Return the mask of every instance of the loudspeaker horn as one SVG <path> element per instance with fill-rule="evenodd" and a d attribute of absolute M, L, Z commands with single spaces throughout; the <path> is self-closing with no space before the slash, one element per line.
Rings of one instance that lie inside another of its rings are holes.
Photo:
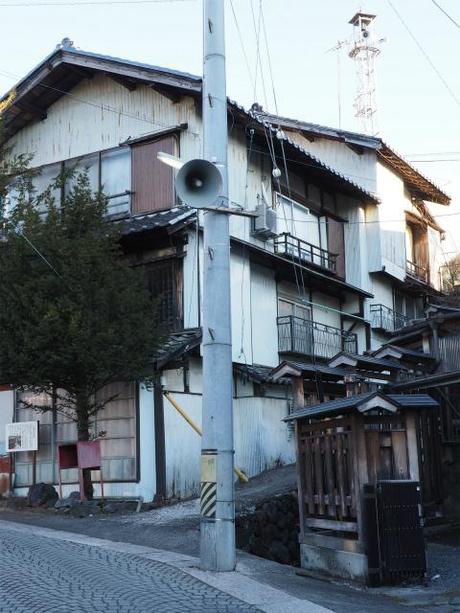
<path fill-rule="evenodd" d="M 182 166 L 177 174 L 175 182 L 176 191 L 183 203 L 195 208 L 201 208 L 213 205 L 222 192 L 223 183 L 222 176 L 218 168 L 212 163 L 206 160 L 199 159 L 195 159 L 186 163 Z"/>

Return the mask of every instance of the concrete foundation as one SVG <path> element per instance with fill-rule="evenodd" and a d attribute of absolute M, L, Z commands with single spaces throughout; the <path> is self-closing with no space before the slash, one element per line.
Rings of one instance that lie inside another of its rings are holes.
<path fill-rule="evenodd" d="M 366 554 L 357 547 L 355 542 L 342 539 L 336 539 L 342 544 L 341 548 L 337 548 L 337 543 L 334 545 L 335 538 L 321 539 L 323 541 L 320 545 L 315 538 L 310 539 L 307 537 L 300 544 L 300 558 L 301 568 L 312 573 L 325 575 L 332 578 L 348 579 L 364 583 L 367 581 L 368 571 L 368 562 Z"/>

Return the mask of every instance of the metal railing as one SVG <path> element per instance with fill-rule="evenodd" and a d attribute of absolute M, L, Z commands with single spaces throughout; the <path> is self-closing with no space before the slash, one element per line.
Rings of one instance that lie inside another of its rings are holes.
<path fill-rule="evenodd" d="M 409 324 L 410 318 L 407 317 L 382 304 L 372 304 L 370 307 L 370 311 L 371 327 L 374 329 L 383 330 L 389 332 L 393 332 Z"/>
<path fill-rule="evenodd" d="M 409 276 L 425 283 L 428 283 L 428 269 L 424 267 L 418 265 L 410 260 L 406 260 L 406 271 Z"/>
<path fill-rule="evenodd" d="M 293 353 L 318 357 L 331 358 L 342 350 L 351 353 L 357 353 L 357 336 L 355 333 L 347 332 L 335 327 L 300 318 L 292 315 L 282 316 L 277 317 L 279 353 Z"/>
<path fill-rule="evenodd" d="M 309 263 L 334 273 L 336 273 L 337 266 L 336 264 L 338 255 L 330 252 L 315 245 L 311 244 L 288 233 L 282 233 L 274 239 L 274 249 L 275 253 L 282 255 L 301 263 Z"/>

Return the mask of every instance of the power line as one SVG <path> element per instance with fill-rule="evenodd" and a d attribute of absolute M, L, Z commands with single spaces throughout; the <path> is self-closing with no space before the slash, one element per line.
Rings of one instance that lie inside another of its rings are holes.
<path fill-rule="evenodd" d="M 63 2 L 52 1 L 27 2 L 0 3 L 0 7 L 6 8 L 35 7 L 75 7 L 91 5 L 93 6 L 102 5 L 119 5 L 142 4 L 152 4 L 180 2 L 194 2 L 197 0 L 98 0 L 100 1 L 95 0 L 69 1 L 67 0 Z"/>
<path fill-rule="evenodd" d="M 243 38 L 239 23 L 234 6 L 233 1 L 234 0 L 230 0 L 230 4 L 238 35 L 243 54 L 248 72 L 252 87 L 255 89 L 254 77 L 252 73 L 250 65 Z"/>
<path fill-rule="evenodd" d="M 407 160 L 410 162 L 417 163 L 424 163 L 445 162 L 455 162 L 460 161 L 460 158 L 436 158 L 432 159 L 411 159 Z"/>
<path fill-rule="evenodd" d="M 432 0 L 433 4 L 453 23 L 456 27 L 460 29 L 460 24 L 443 8 L 436 0 Z"/>
<path fill-rule="evenodd" d="M 341 224 L 345 226 L 358 225 L 371 225 L 383 223 L 405 223 L 407 219 L 404 218 L 400 219 L 383 219 L 367 221 L 355 221 L 339 220 L 333 219 L 333 223 Z M 447 213 L 443 214 L 433 215 L 434 218 L 453 217 L 460 216 L 460 212 L 453 213 Z M 313 224 L 317 224 L 317 220 L 302 220 L 296 219 L 295 223 Z M 283 221 L 283 217 L 276 217 L 281 221 Z"/>
<path fill-rule="evenodd" d="M 433 62 L 428 54 L 413 33 L 401 15 L 398 11 L 393 4 L 391 0 L 387 0 L 387 2 L 398 18 L 403 26 L 406 30 L 416 45 L 440 80 L 452 98 L 459 107 L 460 105 L 460 100 L 450 86 L 444 77 Z"/>

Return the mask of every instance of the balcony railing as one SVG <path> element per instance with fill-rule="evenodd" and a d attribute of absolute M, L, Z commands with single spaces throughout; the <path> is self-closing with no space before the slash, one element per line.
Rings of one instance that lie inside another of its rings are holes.
<path fill-rule="evenodd" d="M 294 236 L 289 233 L 283 233 L 274 238 L 274 251 L 278 254 L 283 255 L 291 260 L 301 263 L 306 263 L 315 265 L 336 274 L 336 269 L 337 255 Z"/>
<path fill-rule="evenodd" d="M 375 329 L 382 330 L 388 332 L 393 332 L 403 327 L 409 323 L 410 319 L 404 315 L 393 310 L 382 304 L 372 304 L 370 307 L 370 311 L 371 327 Z"/>
<path fill-rule="evenodd" d="M 279 353 L 293 353 L 318 357 L 331 358 L 341 351 L 353 353 L 357 353 L 357 336 L 355 333 L 347 332 L 335 327 L 300 318 L 292 315 L 282 316 L 277 317 L 279 349 Z"/>
<path fill-rule="evenodd" d="M 406 271 L 409 276 L 415 279 L 424 283 L 428 283 L 428 269 L 424 267 L 418 265 L 410 260 L 406 260 Z"/>

